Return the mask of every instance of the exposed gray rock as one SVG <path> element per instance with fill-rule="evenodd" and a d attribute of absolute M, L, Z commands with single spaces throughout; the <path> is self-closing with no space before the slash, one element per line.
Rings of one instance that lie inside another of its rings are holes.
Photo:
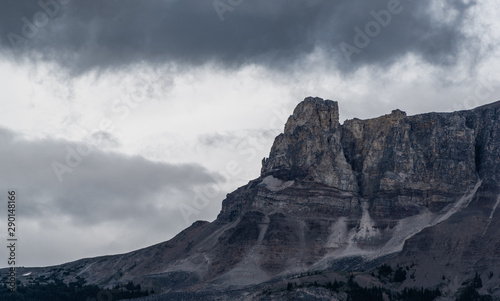
<path fill-rule="evenodd" d="M 315 98 L 307 98 L 298 105 L 286 123 L 284 133 L 279 135 L 275 140 L 268 159 L 264 159 L 261 173 L 262 177 L 270 175 L 283 180 L 297 179 L 316 182 L 345 191 L 357 191 L 357 184 L 350 166 L 346 161 L 341 144 L 341 127 L 339 123 L 339 114 L 337 102 Z"/>
<path fill-rule="evenodd" d="M 470 110 L 450 113 L 432 113 L 410 116 L 399 110 L 380 117 L 366 120 L 355 119 L 339 124 L 338 102 L 307 97 L 296 108 L 288 120 L 283 133 L 276 137 L 268 158 L 263 159 L 260 177 L 228 194 L 216 220 L 211 223 L 197 222 L 170 241 L 127 254 L 82 260 L 60 266 L 58 277 L 69 280 L 78 275 L 90 282 L 108 286 L 132 280 L 160 292 L 166 293 L 174 300 L 188 298 L 197 299 L 200 291 L 217 300 L 245 299 L 254 300 L 265 283 L 278 282 L 308 270 L 355 269 L 368 269 L 385 262 L 395 267 L 396 262 L 406 267 L 413 276 L 400 284 L 383 284 L 396 290 L 406 286 L 439 287 L 451 299 L 462 283 L 476 272 L 496 275 L 488 280 L 485 275 L 483 292 L 499 295 L 500 255 L 500 216 L 496 209 L 500 206 L 500 102 Z M 347 297 L 317 289 L 295 291 L 295 298 L 342 298 Z M 33 270 L 36 275 L 55 273 L 49 267 Z M 216 291 L 225 291 L 224 298 Z"/>

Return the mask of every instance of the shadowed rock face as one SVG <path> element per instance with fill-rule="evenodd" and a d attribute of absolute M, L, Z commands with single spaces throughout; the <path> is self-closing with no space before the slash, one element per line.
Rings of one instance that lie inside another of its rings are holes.
<path fill-rule="evenodd" d="M 437 253 L 435 265 L 458 265 L 463 279 L 477 268 L 485 269 L 485 256 L 498 253 L 500 241 L 494 229 L 488 228 L 493 237 L 481 238 L 483 243 L 489 240 L 487 250 L 478 250 L 477 244 L 488 221 L 495 220 L 494 209 L 499 196 L 500 156 L 500 109 L 497 103 L 472 110 L 449 113 L 432 113 L 410 116 L 399 110 L 393 110 L 390 114 L 367 120 L 352 119 L 339 124 L 337 102 L 315 98 L 308 98 L 299 104 L 287 121 L 284 132 L 276 138 L 268 158 L 264 158 L 260 177 L 227 196 L 217 220 L 222 223 L 235 222 L 244 213 L 253 210 L 263 212 L 270 221 L 264 236 L 264 243 L 258 245 L 261 256 L 256 264 L 270 276 L 300 268 L 323 267 L 331 260 L 358 255 L 371 259 L 391 253 L 404 251 L 398 259 L 403 264 L 423 262 L 415 279 L 427 286 L 438 283 L 440 275 L 430 280 L 418 280 L 429 276 L 435 267 L 426 254 Z M 443 263 L 438 258 L 449 258 L 450 249 L 444 248 L 436 237 L 446 237 L 447 243 L 463 246 L 454 250 L 458 256 Z M 462 223 L 459 228 L 453 224 L 461 222 L 460 216 L 474 227 Z M 270 234 L 281 239 L 268 240 Z M 471 235 L 461 235 L 470 228 Z"/>
<path fill-rule="evenodd" d="M 268 158 L 263 159 L 260 177 L 228 194 L 216 219 L 213 223 L 197 222 L 170 241 L 127 254 L 80 261 L 63 266 L 93 283 L 108 285 L 132 280 L 164 292 L 227 289 L 255 285 L 292 273 L 343 266 L 342 260 L 361 256 L 361 261 L 380 260 L 389 254 L 397 254 L 396 261 L 403 265 L 416 266 L 412 282 L 404 285 L 434 286 L 440 283 L 443 273 L 434 271 L 437 267 L 455 274 L 453 282 L 449 282 L 443 287 L 452 295 L 473 270 L 484 272 L 493 264 L 497 267 L 500 256 L 500 218 L 496 210 L 500 203 L 500 105 L 496 103 L 471 110 L 449 113 L 432 113 L 410 116 L 399 110 L 377 118 L 366 120 L 352 119 L 339 124 L 338 102 L 316 98 L 307 98 L 296 107 L 288 120 L 283 133 L 276 137 Z M 498 282 L 490 282 L 484 286 L 498 287 Z M 500 274 L 500 268 L 490 270 Z M 45 274 L 43 269 L 35 273 Z"/>
<path fill-rule="evenodd" d="M 297 106 L 285 125 L 285 131 L 276 138 L 268 158 L 263 160 L 260 178 L 232 194 L 224 201 L 220 219 L 230 214 L 235 216 L 253 206 L 262 206 L 269 208 L 280 203 L 273 200 L 282 200 L 289 206 L 285 210 L 296 212 L 313 212 L 320 215 L 326 212 L 328 216 L 361 216 L 360 204 L 367 202 L 370 216 L 376 219 L 383 228 L 390 224 L 390 220 L 397 220 L 417 214 L 423 210 L 438 212 L 461 197 L 478 182 L 481 162 L 489 160 L 496 154 L 481 155 L 484 137 L 479 135 L 482 125 L 475 125 L 473 120 L 482 119 L 476 111 L 467 111 L 451 113 L 434 113 L 410 116 L 398 110 L 384 116 L 368 120 L 347 120 L 343 125 L 339 124 L 337 102 L 315 98 L 308 98 Z M 301 187 L 307 190 L 306 194 L 296 191 Z M 307 203 L 307 208 L 298 208 Z M 257 186 L 265 186 L 265 191 Z M 332 201 L 325 201 L 329 196 Z"/>
<path fill-rule="evenodd" d="M 478 181 L 475 158 L 475 130 L 466 125 L 466 115 L 459 113 L 443 114 L 433 113 L 407 117 L 404 112 L 396 110 L 390 114 L 372 120 L 349 120 L 344 124 L 342 142 L 348 161 L 353 168 L 358 182 L 360 196 L 368 198 L 372 206 L 371 211 L 374 216 L 384 218 L 401 218 L 417 213 L 420 206 L 424 206 L 435 213 L 462 195 Z"/>
<path fill-rule="evenodd" d="M 270 175 L 281 180 L 296 179 L 320 183 L 346 191 L 356 191 L 358 187 L 353 173 L 345 157 L 341 143 L 341 137 L 342 129 L 339 123 L 339 115 L 337 102 L 315 98 L 307 98 L 296 107 L 292 116 L 290 116 L 285 126 L 285 131 L 275 139 L 269 158 L 263 160 L 261 178 Z"/>

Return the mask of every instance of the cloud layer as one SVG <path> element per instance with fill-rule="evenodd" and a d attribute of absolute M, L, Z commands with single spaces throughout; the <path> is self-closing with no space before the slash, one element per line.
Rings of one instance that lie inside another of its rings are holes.
<path fill-rule="evenodd" d="M 473 38 L 465 34 L 471 10 L 475 5 L 475 1 L 461 0 L 436 1 L 384 0 L 340 1 L 316 0 L 311 1 L 291 0 L 249 0 L 233 1 L 163 0 L 138 2 L 129 0 L 115 1 L 94 0 L 90 1 L 52 0 L 42 0 L 46 5 L 23 1 L 8 0 L 2 2 L 0 9 L 0 44 L 4 52 L 13 55 L 12 49 L 17 48 L 17 57 L 54 62 L 77 74 L 93 69 L 109 69 L 126 67 L 134 63 L 159 64 L 179 64 L 185 66 L 196 66 L 208 63 L 214 63 L 224 68 L 236 68 L 246 64 L 262 64 L 275 69 L 286 68 L 319 51 L 342 70 L 351 71 L 366 65 L 389 65 L 402 56 L 413 54 L 423 57 L 429 63 L 441 65 L 454 65 L 463 53 L 473 56 L 478 54 Z M 340 47 L 343 42 L 359 49 L 348 60 Z M 356 27 L 366 34 L 370 43 L 360 40 L 359 48 L 355 45 Z M 381 11 L 391 11 L 389 17 Z"/>
<path fill-rule="evenodd" d="M 31 141 L 25 140 L 12 131 L 0 128 L 0 167 L 0 186 L 2 191 L 16 189 L 19 195 L 18 208 L 21 229 L 30 222 L 56 224 L 60 235 L 67 235 L 66 231 L 72 227 L 87 229 L 100 226 L 103 234 L 109 231 L 119 235 L 121 231 L 130 231 L 142 229 L 143 236 L 147 233 L 152 233 L 158 240 L 157 236 L 168 237 L 188 226 L 179 210 L 179 204 L 185 203 L 190 204 L 196 190 L 203 186 L 214 184 L 215 176 L 197 164 L 171 164 L 150 161 L 138 156 L 132 157 L 110 152 L 103 152 L 94 148 L 91 153 L 86 152 L 91 144 L 74 143 L 63 140 L 54 140 L 50 139 Z M 59 180 L 54 169 L 54 162 L 64 167 Z M 24 248 L 35 250 L 34 242 L 26 240 Z M 56 245 L 62 241 L 56 239 L 53 243 Z M 62 248 L 53 252 L 65 252 Z M 31 228 L 29 236 L 35 230 Z M 214 204 L 218 209 L 221 204 Z M 157 230 L 164 227 L 164 231 Z M 111 229 L 112 224 L 116 229 Z"/>
<path fill-rule="evenodd" d="M 310 95 L 340 100 L 341 118 L 371 118 L 399 108 L 411 113 L 465 109 L 498 99 L 500 88 L 495 76 L 500 56 L 494 53 L 500 30 L 496 21 L 500 6 L 491 0 L 479 3 L 473 0 L 358 0 L 159 0 L 143 1 L 121 0 L 53 0 L 29 1 L 5 0 L 0 3 L 0 78 L 4 84 L 0 138 L 0 189 L 19 189 L 19 217 L 25 264 L 47 265 L 84 257 L 128 251 L 168 239 L 197 219 L 214 220 L 225 194 L 258 175 L 261 157 L 267 156 L 274 137 L 282 128 L 297 102 Z M 86 144 L 78 139 L 85 139 L 94 146 L 91 155 L 74 155 L 85 151 Z M 114 126 L 106 131 L 95 129 L 104 120 L 111 120 Z M 179 203 L 195 210 L 187 219 L 179 210 Z M 200 191 L 210 200 L 200 206 Z M 54 170 L 54 161 L 57 166 L 62 182 Z M 62 137 L 58 138 L 32 140 L 40 137 Z"/>

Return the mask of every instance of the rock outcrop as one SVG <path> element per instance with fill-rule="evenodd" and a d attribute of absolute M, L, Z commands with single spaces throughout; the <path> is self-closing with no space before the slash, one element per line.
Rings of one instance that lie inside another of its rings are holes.
<path fill-rule="evenodd" d="M 298 105 L 286 123 L 284 133 L 277 136 L 270 152 L 270 157 L 263 160 L 261 177 L 271 176 L 281 180 L 302 180 L 319 183 L 342 190 L 352 192 L 358 190 L 356 179 L 350 165 L 347 163 L 341 143 L 342 128 L 339 122 L 339 112 L 337 102 L 315 98 L 308 98 Z"/>
<path fill-rule="evenodd" d="M 371 216 L 380 220 L 399 219 L 417 214 L 424 209 L 438 212 L 468 191 L 478 182 L 482 162 L 494 158 L 495 154 L 484 154 L 481 129 L 474 120 L 483 118 L 476 113 L 482 110 L 447 113 L 434 113 L 410 116 L 399 110 L 384 116 L 367 120 L 348 120 L 341 126 L 339 122 L 337 102 L 315 98 L 308 98 L 299 104 L 286 123 L 284 133 L 275 138 L 269 157 L 263 160 L 261 177 L 249 184 L 265 186 L 269 192 L 280 195 L 279 199 L 288 200 L 290 210 L 298 212 L 315 211 L 316 215 L 326 211 L 331 216 L 361 216 L 361 203 L 366 203 Z M 268 199 L 261 190 L 252 188 L 250 196 L 245 190 L 247 186 L 232 194 L 224 201 L 221 217 L 243 211 L 260 204 L 269 208 L 280 203 L 272 201 L 269 205 L 264 199 Z M 333 197 L 331 202 L 326 204 L 331 208 L 337 207 L 336 213 L 320 207 L 324 200 L 315 201 L 315 196 L 320 197 L 321 193 L 315 190 L 326 191 L 326 195 Z M 307 193 L 307 201 L 301 200 L 301 194 L 294 190 L 303 187 L 316 189 Z M 305 201 L 308 208 L 300 208 L 294 205 Z M 318 210 L 311 208 L 315 204 L 319 205 Z"/>
<path fill-rule="evenodd" d="M 428 262 L 420 266 L 418 283 L 427 286 L 437 282 L 442 275 L 427 279 L 435 267 L 424 251 L 431 249 L 442 257 L 436 257 L 435 266 L 453 264 L 460 268 L 450 269 L 449 273 L 461 273 L 462 280 L 476 269 L 485 271 L 485 256 L 498 256 L 500 239 L 491 237 L 499 233 L 485 224 L 495 224 L 495 210 L 498 205 L 500 165 L 500 102 L 472 110 L 448 113 L 432 113 L 409 116 L 397 109 L 387 115 L 367 120 L 354 119 L 339 123 L 337 102 L 315 98 L 307 98 L 296 107 L 288 120 L 283 133 L 276 137 L 268 158 L 263 158 L 261 176 L 226 197 L 216 223 L 236 223 L 250 212 L 263 212 L 264 218 L 260 221 L 262 238 L 249 248 L 258 250 L 258 259 L 253 263 L 266 275 L 275 275 L 296 269 L 326 267 L 342 258 L 360 256 L 368 260 L 395 253 L 404 254 L 397 257 L 401 264 Z M 444 246 L 435 236 L 443 236 L 448 245 L 455 244 L 463 247 L 453 250 L 464 264 L 459 263 L 459 259 L 439 261 L 452 251 Z M 477 245 L 483 230 L 488 234 L 483 242 L 489 241 L 487 251 L 478 250 Z M 471 228 L 470 235 L 464 236 L 461 232 Z M 455 225 L 461 218 L 469 224 Z"/>
<path fill-rule="evenodd" d="M 276 137 L 268 158 L 263 158 L 261 176 L 226 196 L 217 219 L 212 223 L 198 222 L 168 242 L 127 254 L 72 263 L 71 269 L 94 284 L 109 285 L 133 279 L 163 292 L 242 289 L 310 270 L 352 270 L 360 267 L 369 268 L 371 262 L 383 263 L 388 256 L 401 265 L 412 266 L 413 276 L 401 285 L 439 287 L 451 297 L 472 272 L 500 274 L 498 262 L 500 255 L 500 217 L 496 211 L 500 203 L 500 102 L 466 111 L 447 113 L 432 113 L 410 116 L 398 109 L 381 117 L 365 120 L 355 119 L 339 124 L 339 110 L 337 102 L 318 98 L 307 98 L 296 107 L 288 120 L 283 133 Z M 492 293 L 500 296 L 498 276 L 484 285 Z"/>

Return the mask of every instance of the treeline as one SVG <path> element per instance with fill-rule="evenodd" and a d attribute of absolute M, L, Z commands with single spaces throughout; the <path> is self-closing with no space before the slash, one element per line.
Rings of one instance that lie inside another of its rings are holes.
<path fill-rule="evenodd" d="M 373 287 L 369 288 L 365 287 L 361 287 L 358 283 L 354 281 L 354 276 L 350 275 L 347 282 L 338 281 L 322 283 L 314 282 L 308 282 L 300 284 L 288 282 L 286 290 L 288 291 L 292 291 L 299 288 L 316 287 L 321 287 L 337 293 L 342 292 L 347 293 L 347 301 L 383 301 L 385 295 L 392 301 L 432 301 L 442 294 L 438 289 L 432 290 L 420 288 L 421 289 L 413 288 L 406 288 L 401 292 L 393 292 L 387 289 L 380 287 Z M 265 290 L 262 295 L 271 295 L 280 291 Z"/>
<path fill-rule="evenodd" d="M 84 301 L 129 299 L 147 296 L 151 293 L 142 290 L 139 284 L 135 285 L 131 282 L 125 285 L 117 286 L 111 290 L 107 289 L 102 289 L 96 285 L 86 285 L 84 280 L 80 278 L 76 282 L 72 282 L 67 284 L 59 280 L 55 280 L 47 282 L 33 281 L 35 282 L 25 285 L 18 281 L 15 293 L 8 291 L 8 287 L 3 283 L 0 287 L 0 300 L 11 301 L 9 300 L 22 301 L 65 301 L 69 300 L 76 301 Z"/>
<path fill-rule="evenodd" d="M 480 295 L 477 290 L 478 289 L 482 287 L 482 281 L 480 275 L 476 272 L 475 276 L 472 280 L 462 283 L 463 287 L 460 292 L 460 294 L 458 298 L 456 298 L 456 301 L 493 301 L 493 297 L 490 295 Z M 492 274 L 490 274 L 490 279 L 492 276 Z"/>

